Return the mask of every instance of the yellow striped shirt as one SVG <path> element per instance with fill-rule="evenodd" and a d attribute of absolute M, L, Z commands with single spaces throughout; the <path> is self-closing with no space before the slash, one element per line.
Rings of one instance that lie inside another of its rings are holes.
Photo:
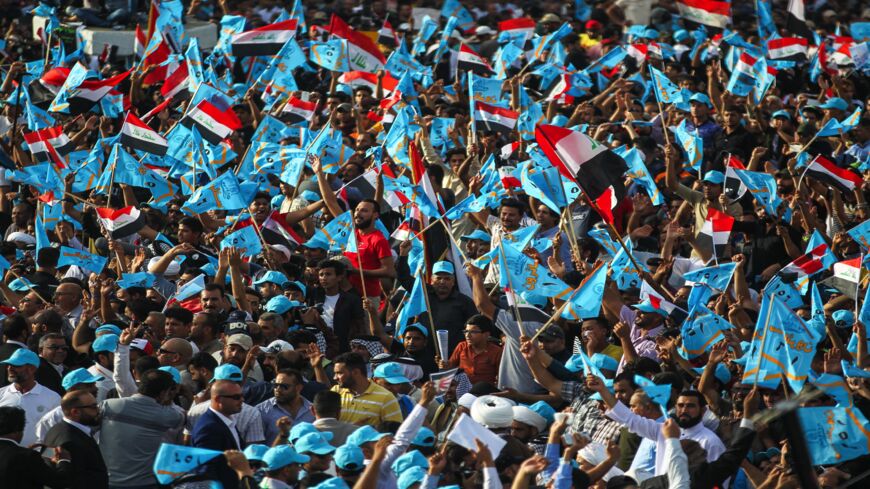
<path fill-rule="evenodd" d="M 361 426 L 368 425 L 379 427 L 385 422 L 396 422 L 401 423 L 403 419 L 399 405 L 394 395 L 374 382 L 370 382 L 368 387 L 361 395 L 355 395 L 350 389 L 342 388 L 338 385 L 333 386 L 331 390 L 341 395 L 341 411 L 339 420 Z"/>

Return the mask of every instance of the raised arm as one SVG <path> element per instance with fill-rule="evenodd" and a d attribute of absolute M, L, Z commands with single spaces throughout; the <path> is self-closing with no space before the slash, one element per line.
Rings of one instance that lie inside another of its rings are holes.
<path fill-rule="evenodd" d="M 318 184 L 319 191 L 329 213 L 334 217 L 341 215 L 344 212 L 339 205 L 338 200 L 328 181 L 328 177 L 323 173 L 320 158 L 314 155 L 312 163 L 312 166 L 314 170 Z"/>
<path fill-rule="evenodd" d="M 482 270 L 476 267 L 471 262 L 466 262 L 466 272 L 471 279 L 472 283 L 472 298 L 478 310 L 482 314 L 493 320 L 495 319 L 496 307 L 485 288 Z"/>

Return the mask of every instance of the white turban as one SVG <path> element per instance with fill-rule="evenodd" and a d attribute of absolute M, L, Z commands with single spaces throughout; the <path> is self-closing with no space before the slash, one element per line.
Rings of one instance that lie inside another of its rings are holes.
<path fill-rule="evenodd" d="M 458 404 L 463 407 L 470 410 L 474 402 L 478 398 L 474 395 L 469 393 L 464 393 L 458 400 Z"/>
<path fill-rule="evenodd" d="M 485 395 L 477 398 L 474 402 L 470 410 L 472 418 L 477 422 L 490 429 L 507 428 L 511 426 L 513 419 L 513 410 L 514 402 L 504 398 L 491 395 Z"/>
<path fill-rule="evenodd" d="M 546 419 L 537 413 L 525 406 L 515 406 L 512 408 L 513 414 L 513 420 L 517 421 L 536 428 L 540 432 L 546 428 L 547 423 Z"/>

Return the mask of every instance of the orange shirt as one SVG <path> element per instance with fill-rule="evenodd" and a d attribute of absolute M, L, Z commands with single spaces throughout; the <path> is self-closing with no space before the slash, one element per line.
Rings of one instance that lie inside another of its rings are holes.
<path fill-rule="evenodd" d="M 467 375 L 472 384 L 480 382 L 496 383 L 502 352 L 502 348 L 496 344 L 488 343 L 486 350 L 481 353 L 476 353 L 466 340 L 457 345 L 450 358 L 451 364 L 457 364 Z"/>

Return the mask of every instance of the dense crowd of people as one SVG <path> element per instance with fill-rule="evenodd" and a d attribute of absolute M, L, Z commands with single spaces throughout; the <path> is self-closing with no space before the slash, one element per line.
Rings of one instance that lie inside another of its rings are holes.
<path fill-rule="evenodd" d="M 0 314 L 0 488 L 400 488 L 775 488 L 863 486 L 870 457 L 867 266 L 870 249 L 870 121 L 867 117 L 870 8 L 855 0 L 722 2 L 713 0 L 568 2 L 223 0 L 5 3 L 0 126 Z M 133 45 L 87 45 L 110 27 Z M 213 28 L 217 41 L 190 32 Z"/>

